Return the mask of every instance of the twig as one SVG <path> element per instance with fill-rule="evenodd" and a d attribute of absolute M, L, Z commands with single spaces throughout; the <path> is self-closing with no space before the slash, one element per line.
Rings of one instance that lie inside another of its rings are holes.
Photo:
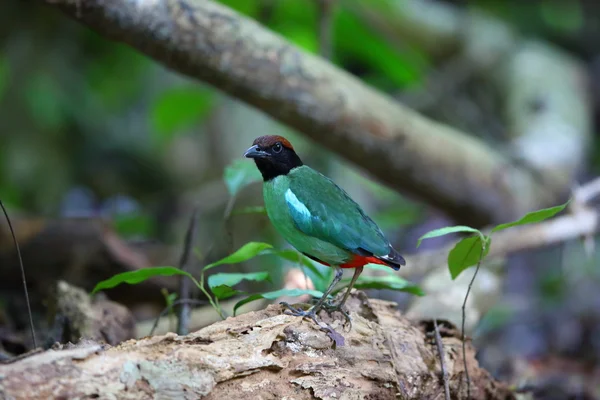
<path fill-rule="evenodd" d="M 482 241 L 481 251 L 479 259 L 474 274 L 469 283 L 467 291 L 463 302 L 462 309 L 461 333 L 462 339 L 462 351 L 465 374 L 467 382 L 467 400 L 471 399 L 471 382 L 470 377 L 468 371 L 466 355 L 466 343 L 465 332 L 466 310 L 466 304 L 473 284 L 479 270 L 484 255 L 485 249 L 487 245 L 486 241 Z"/>
<path fill-rule="evenodd" d="M 450 393 L 449 388 L 448 375 L 445 364 L 445 359 L 443 345 L 437 322 L 437 319 L 434 318 L 433 323 L 434 321 L 434 326 L 435 338 L 438 352 L 440 359 L 441 370 L 443 382 L 444 386 L 445 400 L 450 400 Z"/>
<path fill-rule="evenodd" d="M 178 318 L 177 333 L 181 335 L 187 335 L 190 316 L 190 310 L 189 303 L 186 301 L 189 299 L 191 290 L 191 284 L 190 279 L 186 276 L 180 276 L 179 297 L 182 300 Z M 193 211 L 185 238 L 184 245 L 179 265 L 179 268 L 184 271 L 188 270 L 190 256 L 194 241 L 198 217 L 198 206 L 196 206 Z"/>
<path fill-rule="evenodd" d="M 0 199 L 0 205 L 6 218 L 14 243 L 19 261 L 21 272 L 22 280 L 26 303 L 28 311 L 29 321 L 30 328 L 33 346 L 35 348 L 37 348 L 37 344 L 36 340 L 30 301 L 28 293 L 25 271 L 20 250 L 18 242 L 10 219 L 6 209 Z"/>
<path fill-rule="evenodd" d="M 335 0 L 316 0 L 319 8 L 319 25 L 318 29 L 319 45 L 319 52 L 322 57 L 329 60 L 331 59 L 333 51 L 332 39 L 333 27 L 333 9 Z"/>
<path fill-rule="evenodd" d="M 207 303 L 207 301 L 195 299 L 178 299 L 171 304 L 164 308 L 156 319 L 148 336 L 152 336 L 157 327 L 160 320 L 163 317 L 175 306 L 180 304 L 185 305 L 193 304 L 198 305 Z M 177 333 L 181 335 L 181 333 Z"/>

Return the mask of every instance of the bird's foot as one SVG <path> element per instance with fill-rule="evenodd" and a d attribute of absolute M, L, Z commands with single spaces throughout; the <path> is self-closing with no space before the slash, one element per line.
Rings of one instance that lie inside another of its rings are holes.
<path fill-rule="evenodd" d="M 321 308 L 324 309 L 331 315 L 332 313 L 337 311 L 343 315 L 345 319 L 345 323 L 344 325 L 348 324 L 349 326 L 349 330 L 351 330 L 352 326 L 352 319 L 347 311 L 343 309 L 344 306 L 340 304 L 334 304 L 333 300 L 328 300 L 323 303 L 323 304 Z"/>
<path fill-rule="evenodd" d="M 330 326 L 324 322 L 319 322 L 316 318 L 315 306 L 313 306 L 306 311 L 298 307 L 292 307 L 289 303 L 285 302 L 281 302 L 279 303 L 288 309 L 283 313 L 287 315 L 305 317 L 310 318 L 322 331 L 326 332 L 328 336 L 332 339 L 334 344 L 334 348 L 337 346 L 343 346 L 345 342 L 344 337 L 338 333 Z M 348 314 L 343 311 L 341 311 L 345 316 L 349 319 Z"/>
<path fill-rule="evenodd" d="M 283 314 L 289 315 L 309 318 L 314 321 L 317 325 L 321 326 L 320 325 L 316 318 L 316 313 L 313 306 L 306 311 L 300 308 L 293 307 L 289 303 L 285 302 L 281 302 L 279 303 L 288 309 Z"/>

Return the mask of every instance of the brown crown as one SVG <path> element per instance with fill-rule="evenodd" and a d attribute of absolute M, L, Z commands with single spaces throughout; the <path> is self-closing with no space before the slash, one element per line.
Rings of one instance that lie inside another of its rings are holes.
<path fill-rule="evenodd" d="M 265 135 L 259 137 L 254 140 L 253 145 L 257 145 L 262 148 L 266 148 L 270 147 L 276 143 L 280 141 L 281 145 L 291 150 L 294 150 L 290 142 L 285 138 L 281 136 L 275 135 Z"/>

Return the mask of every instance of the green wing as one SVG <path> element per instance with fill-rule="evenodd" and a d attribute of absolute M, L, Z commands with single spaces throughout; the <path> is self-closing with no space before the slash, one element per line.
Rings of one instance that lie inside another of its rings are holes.
<path fill-rule="evenodd" d="M 379 256 L 384 256 L 390 253 L 390 244 L 379 228 L 346 193 L 328 178 L 307 166 L 302 166 L 289 173 L 290 183 L 289 189 L 285 193 L 285 198 L 292 218 L 297 228 L 305 234 L 325 241 L 345 250 L 358 254 L 370 253 Z"/>

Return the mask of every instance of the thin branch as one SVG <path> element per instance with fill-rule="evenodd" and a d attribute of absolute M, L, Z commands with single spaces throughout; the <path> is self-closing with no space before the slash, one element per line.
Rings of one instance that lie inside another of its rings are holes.
<path fill-rule="evenodd" d="M 0 199 L 0 205 L 7 221 L 13 240 L 16 249 L 21 271 L 21 275 L 24 292 L 28 313 L 30 329 L 33 347 L 37 349 L 37 345 L 33 320 L 29 296 L 28 293 L 27 285 L 24 266 L 18 242 L 10 219 L 6 209 L 4 205 Z"/>
<path fill-rule="evenodd" d="M 180 276 L 179 299 L 183 301 L 179 311 L 177 331 L 179 335 L 184 335 L 188 333 L 190 313 L 190 309 L 188 300 L 191 292 L 191 280 L 186 276 Z M 193 246 L 198 220 L 198 215 L 199 211 L 197 205 L 193 211 L 186 234 L 182 253 L 179 265 L 179 268 L 184 271 L 188 271 L 190 256 L 192 252 L 191 250 Z"/>
<path fill-rule="evenodd" d="M 445 364 L 445 355 L 443 347 L 443 344 L 439 330 L 438 324 L 437 323 L 437 319 L 434 318 L 433 323 L 434 321 L 434 330 L 436 343 L 438 352 L 440 359 L 441 370 L 443 382 L 444 386 L 445 400 L 450 400 L 450 395 L 448 377 L 448 373 Z"/>
<path fill-rule="evenodd" d="M 206 82 L 259 109 L 363 167 L 384 183 L 437 207 L 463 223 L 475 226 L 514 218 L 532 209 L 554 204 L 562 188 L 549 184 L 554 175 L 550 174 L 543 183 L 528 169 L 514 164 L 512 160 L 473 136 L 429 120 L 318 57 L 308 54 L 251 20 L 214 1 L 167 0 L 159 2 L 134 2 L 127 0 L 81 0 L 80 21 L 111 38 L 128 44 L 179 72 Z M 76 17 L 76 0 L 45 0 L 71 16 Z"/>

